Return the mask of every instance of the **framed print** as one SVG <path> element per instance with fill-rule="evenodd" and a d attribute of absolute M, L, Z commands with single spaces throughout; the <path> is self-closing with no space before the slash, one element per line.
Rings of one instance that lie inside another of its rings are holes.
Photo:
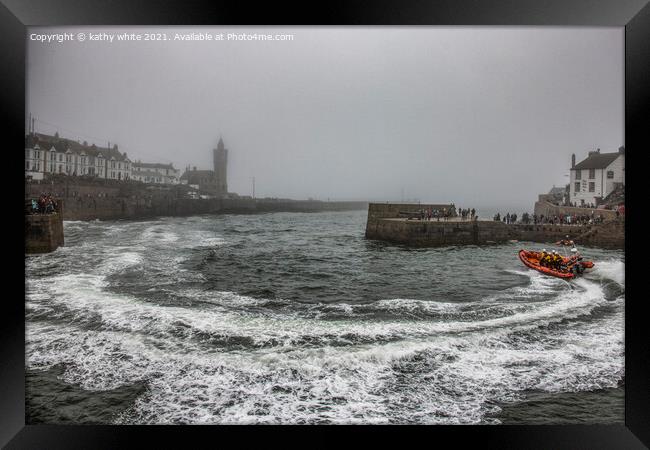
<path fill-rule="evenodd" d="M 258 7 L 206 2 L 78 2 L 5 1 L 2 7 L 3 104 L 12 147 L 24 143 L 23 173 L 11 163 L 10 204 L 22 202 L 24 242 L 10 256 L 25 259 L 6 283 L 24 286 L 6 295 L 3 333 L 2 442 L 9 448 L 122 447 L 136 442 L 168 446 L 223 435 L 347 432 L 386 437 L 415 432 L 428 439 L 477 440 L 499 448 L 643 448 L 648 445 L 647 330 L 643 323 L 638 222 L 640 200 L 625 202 L 639 176 L 641 147 L 646 144 L 650 7 L 642 1 L 611 2 L 428 2 L 323 4 L 317 15 L 272 4 Z M 13 186 L 24 186 L 23 198 L 13 192 Z"/>

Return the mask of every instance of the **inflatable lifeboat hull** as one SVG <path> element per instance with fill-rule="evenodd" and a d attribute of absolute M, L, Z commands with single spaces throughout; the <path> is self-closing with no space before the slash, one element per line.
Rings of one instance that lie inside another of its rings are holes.
<path fill-rule="evenodd" d="M 519 251 L 519 259 L 528 267 L 548 275 L 566 279 L 570 279 L 575 277 L 575 273 L 561 271 L 542 266 L 539 263 L 539 255 L 537 252 L 522 250 Z M 593 268 L 594 264 L 592 261 L 581 261 L 579 264 L 585 269 Z M 563 258 L 565 262 L 569 262 L 569 258 Z"/>
<path fill-rule="evenodd" d="M 537 252 L 532 252 L 524 250 L 519 250 L 519 256 L 520 260 L 528 267 L 535 270 L 545 274 L 561 278 L 568 279 L 574 278 L 576 276 L 571 272 L 563 272 L 559 271 L 546 267 L 540 266 Z"/>

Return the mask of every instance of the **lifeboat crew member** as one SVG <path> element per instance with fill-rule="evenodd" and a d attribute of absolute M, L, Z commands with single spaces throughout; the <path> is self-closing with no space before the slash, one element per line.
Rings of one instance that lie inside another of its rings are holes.
<path fill-rule="evenodd" d="M 544 257 L 545 267 L 552 267 L 552 254 L 551 252 L 547 252 L 545 258 Z"/>
<path fill-rule="evenodd" d="M 557 252 L 555 252 L 555 268 L 558 270 L 562 270 L 562 264 L 564 264 L 564 258 Z"/>
<path fill-rule="evenodd" d="M 575 262 L 571 268 L 571 271 L 576 275 L 581 275 L 584 271 L 585 270 L 580 261 L 582 261 L 582 257 L 578 256 L 575 261 Z"/>
<path fill-rule="evenodd" d="M 540 266 L 545 266 L 546 264 L 547 253 L 546 249 L 543 249 L 540 253 L 539 258 L 539 262 Z"/>
<path fill-rule="evenodd" d="M 559 269 L 559 266 L 561 258 L 558 253 L 554 250 L 553 249 L 552 254 L 551 267 L 556 270 Z"/>

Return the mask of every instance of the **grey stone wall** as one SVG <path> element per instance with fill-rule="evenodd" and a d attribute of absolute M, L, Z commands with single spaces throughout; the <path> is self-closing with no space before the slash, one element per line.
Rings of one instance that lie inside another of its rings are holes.
<path fill-rule="evenodd" d="M 455 206 L 452 204 L 430 204 L 408 203 L 368 203 L 368 218 L 369 220 L 381 218 L 396 218 L 400 217 L 400 212 L 417 212 L 422 209 L 426 210 L 427 208 L 442 210 L 442 208 L 446 208 L 447 210 L 452 209 L 452 213 L 455 214 Z"/>
<path fill-rule="evenodd" d="M 63 220 L 96 220 L 134 219 L 161 216 L 187 216 L 199 214 L 232 213 L 243 214 L 287 211 L 288 212 L 304 212 L 358 210 L 367 208 L 368 202 L 329 202 L 309 200 L 231 198 L 195 199 L 185 197 L 186 186 L 153 186 L 135 182 L 119 182 L 112 180 L 86 180 L 57 177 L 51 182 L 27 183 L 25 191 L 26 198 L 36 198 L 43 192 L 52 193 L 63 207 L 62 212 Z"/>
<path fill-rule="evenodd" d="M 368 221 L 365 235 L 367 239 L 379 240 L 414 246 L 423 246 L 476 245 L 506 242 L 510 240 L 529 241 L 543 243 L 553 243 L 562 239 L 567 235 L 579 245 L 618 249 L 624 249 L 625 236 L 623 220 L 615 220 L 596 225 L 587 226 L 565 225 L 540 225 L 506 224 L 502 222 L 486 221 L 467 221 L 463 222 L 449 221 L 428 221 L 375 218 Z"/>
<path fill-rule="evenodd" d="M 38 253 L 45 253 L 53 251 L 60 246 L 64 245 L 63 221 L 61 214 L 56 213 L 52 214 L 45 214 L 25 215 L 25 253 L 29 254 Z"/>

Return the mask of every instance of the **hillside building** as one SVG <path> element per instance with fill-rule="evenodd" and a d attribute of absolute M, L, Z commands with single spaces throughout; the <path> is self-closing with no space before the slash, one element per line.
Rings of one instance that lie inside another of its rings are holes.
<path fill-rule="evenodd" d="M 172 164 L 150 163 L 145 163 L 140 161 L 132 162 L 132 170 L 131 177 L 133 180 L 145 183 L 170 184 L 179 184 L 180 180 L 180 170 L 174 168 Z"/>
<path fill-rule="evenodd" d="M 599 205 L 613 192 L 624 188 L 625 178 L 625 149 L 622 145 L 616 153 L 601 153 L 600 149 L 588 152 L 588 157 L 579 163 L 575 163 L 575 154 L 572 155 L 572 162 L 570 171 L 569 202 L 576 206 Z"/>

